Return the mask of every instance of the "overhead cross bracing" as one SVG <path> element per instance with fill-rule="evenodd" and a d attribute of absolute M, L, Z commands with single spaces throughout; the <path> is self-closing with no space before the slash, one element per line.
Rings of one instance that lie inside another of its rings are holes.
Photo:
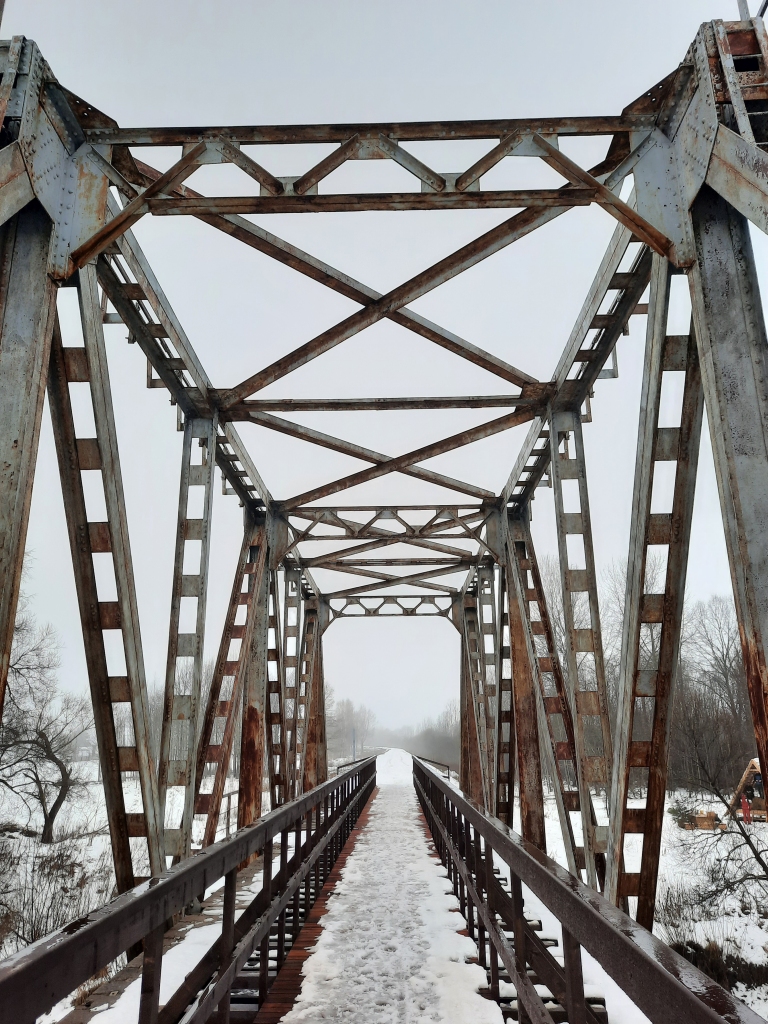
<path fill-rule="evenodd" d="M 703 410 L 707 411 L 759 756 L 768 769 L 766 544 L 763 505 L 768 488 L 766 337 L 748 225 L 768 231 L 768 41 L 762 19 L 704 23 L 679 67 L 622 111 L 609 116 L 421 123 L 170 128 L 125 128 L 59 83 L 34 42 L 21 36 L 0 45 L 0 216 L 3 256 L 0 265 L 0 630 L 0 698 L 7 676 L 44 395 L 51 410 L 119 890 L 214 841 L 232 754 L 239 741 L 238 824 L 246 827 L 261 816 L 264 778 L 275 807 L 326 780 L 323 635 L 336 619 L 432 616 L 449 619 L 461 637 L 462 789 L 490 813 L 511 824 L 516 803 L 524 838 L 544 849 L 542 761 L 551 769 L 569 869 L 649 926 L 653 923 L 669 739 Z M 145 218 L 160 217 L 168 234 L 185 215 L 328 289 L 356 307 L 346 316 L 270 358 L 252 358 L 242 377 L 212 382 L 132 230 Z M 588 206 L 615 224 L 611 240 L 557 363 L 545 375 L 528 372 L 525 346 L 507 346 L 501 354 L 422 315 L 416 302 L 570 212 Z M 159 767 L 150 752 L 146 678 L 121 466 L 137 453 L 119 449 L 115 421 L 104 328 L 118 324 L 147 359 L 147 388 L 168 392 L 184 435 L 174 555 Z M 601 428 L 599 392 L 617 375 L 616 346 L 633 317 L 647 325 L 635 470 L 618 716 L 612 723 L 608 709 L 595 553 L 599 548 L 584 436 Z M 247 219 L 277 213 L 461 211 L 495 210 L 496 223 L 381 292 Z M 345 358 L 353 339 L 388 320 L 403 337 L 434 345 L 462 371 L 494 376 L 486 393 L 375 395 L 369 374 L 350 398 L 305 389 L 321 358 Z M 552 490 L 566 637 L 564 658 L 557 651 L 531 530 L 531 503 L 542 484 Z M 438 411 L 468 415 L 463 427 L 372 450 L 343 417 L 358 413 L 411 417 Z M 234 565 L 211 564 L 214 471 L 243 507 L 243 534 Z M 213 568 L 233 579 L 209 695 L 203 708 L 201 678 L 208 585 Z M 274 495 L 262 478 L 266 437 L 292 439 L 291 485 Z M 508 160 L 542 171 L 543 188 L 487 188 L 491 171 Z M 326 154 L 291 177 L 269 169 L 276 150 L 309 144 L 326 146 Z M 389 161 L 411 184 L 401 191 L 366 192 L 365 160 Z M 688 334 L 674 334 L 669 325 L 671 279 L 686 278 L 693 308 Z M 521 441 L 503 465 L 448 458 L 501 436 Z M 676 425 L 660 422 L 659 397 L 667 374 L 684 375 L 684 399 Z M 83 343 L 71 344 L 56 314 L 59 288 L 77 294 Z M 195 174 L 210 184 L 226 171 L 240 172 L 246 195 L 202 194 L 191 186 Z M 674 495 L 666 512 L 652 506 L 654 474 L 661 463 L 675 465 Z M 87 385 L 94 408 L 93 436 L 78 434 L 71 385 Z M 667 551 L 663 590 L 646 593 L 645 561 L 655 546 Z M 112 556 L 117 599 L 105 600 L 94 569 L 94 554 Z M 92 519 L 85 498 L 84 475 L 97 474 L 105 495 L 104 519 Z M 651 739 L 634 736 L 634 706 L 639 698 L 655 704 Z M 131 745 L 117 744 L 114 705 L 129 705 L 133 726 Z M 140 778 L 141 811 L 127 811 L 122 784 L 128 772 Z M 602 147 L 600 161 L 587 168 L 574 158 L 576 138 Z M 450 163 L 461 140 L 488 147 L 473 163 Z M 659 636 L 658 665 L 641 661 L 641 639 L 650 630 Z M 117 636 L 126 660 L 119 673 L 109 664 L 105 634 Z M 627 869 L 627 838 L 641 837 L 640 871 Z M 646 806 L 628 803 L 630 772 L 642 778 Z M 349 163 L 356 184 L 340 192 L 332 175 Z M 595 813 L 596 790 L 609 794 L 608 824 Z M 153 149 L 176 149 L 166 169 L 153 166 Z M 194 627 L 182 626 L 179 607 L 194 601 Z M 589 610 L 586 624 L 571 613 L 578 594 Z M 307 374 L 301 393 L 290 393 L 296 371 Z M 421 143 L 446 156 L 425 163 Z M 323 414 L 323 429 L 304 423 L 307 413 Z M 184 795 L 172 813 L 169 789 Z M 332 452 L 333 473 L 316 457 Z"/>

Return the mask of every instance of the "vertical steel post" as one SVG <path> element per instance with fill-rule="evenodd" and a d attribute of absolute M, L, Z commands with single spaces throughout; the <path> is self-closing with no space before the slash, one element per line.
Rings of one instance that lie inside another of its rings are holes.
<path fill-rule="evenodd" d="M 637 920 L 647 928 L 652 928 L 664 811 L 671 718 L 680 647 L 686 574 L 704 401 L 696 342 L 692 331 L 688 337 L 667 335 L 671 266 L 664 258 L 654 256 L 635 474 L 615 740 L 611 811 L 609 830 L 607 895 L 615 904 L 625 897 L 638 897 Z M 685 372 L 681 414 L 676 426 L 659 426 L 664 374 Z M 651 513 L 655 469 L 660 462 L 676 462 L 671 511 Z M 648 592 L 647 563 L 649 546 L 666 550 L 666 564 L 661 592 Z M 642 835 L 641 872 L 626 873 L 623 866 L 626 834 Z M 651 736 L 635 735 L 635 713 L 639 702 L 653 703 Z M 638 780 L 647 790 L 646 807 L 628 806 L 630 774 L 634 769 L 647 777 Z"/>
<path fill-rule="evenodd" d="M 303 792 L 309 735 L 310 717 L 312 713 L 313 683 L 316 662 L 319 646 L 319 623 L 317 602 L 308 602 L 305 610 L 303 632 L 297 670 L 296 727 L 296 758 L 295 797 L 299 796 Z"/>
<path fill-rule="evenodd" d="M 307 727 L 307 736 L 304 764 L 303 793 L 326 781 L 327 773 L 327 763 L 325 725 L 325 704 L 322 645 L 322 634 L 318 631 L 311 675 L 311 691 L 309 706 L 311 710 Z"/>
<path fill-rule="evenodd" d="M 483 790 L 480 753 L 478 742 L 478 731 L 475 716 L 475 704 L 470 683 L 468 643 L 466 629 L 462 628 L 461 635 L 460 664 L 460 733 L 461 737 L 460 768 L 460 788 L 475 802 L 483 805 Z"/>
<path fill-rule="evenodd" d="M 585 867 L 583 848 L 576 846 L 570 813 L 582 814 L 578 783 L 573 721 L 553 631 L 526 515 L 508 519 L 510 565 L 509 572 L 513 574 L 516 590 L 523 595 L 523 620 L 533 673 L 537 689 L 537 714 L 544 722 L 548 738 L 542 741 L 545 749 L 550 752 L 556 798 L 569 870 L 575 874 Z M 591 803 L 583 811 L 593 816 Z M 538 617 L 534 619 L 531 611 L 535 604 Z"/>
<path fill-rule="evenodd" d="M 507 601 L 513 681 L 514 716 L 518 762 L 519 794 L 522 835 L 546 853 L 546 841 L 537 711 L 532 662 L 535 654 L 530 648 L 524 622 L 523 605 L 525 598 L 518 579 L 508 541 L 506 572 Z"/>
<path fill-rule="evenodd" d="M 47 272 L 53 225 L 38 203 L 32 203 L 0 227 L 0 712 L 1 716 L 11 654 L 34 475 L 54 318 L 56 287 Z"/>
<path fill-rule="evenodd" d="M 209 794 L 198 793 L 196 811 L 207 815 L 204 840 L 206 846 L 215 842 L 222 799 L 230 764 L 238 708 L 243 697 L 258 604 L 267 570 L 266 523 L 263 518 L 256 522 L 247 514 L 243 550 L 246 559 L 240 562 L 214 674 L 214 681 L 219 689 L 224 675 L 232 677 L 232 692 L 223 709 L 213 686 L 198 750 L 198 766 L 203 761 L 215 761 L 216 767 L 212 790 Z M 216 717 L 224 718 L 223 734 L 219 744 L 210 745 L 211 732 L 207 730 Z M 245 607 L 245 620 L 241 625 L 233 622 L 232 608 Z M 238 823 L 241 814 L 238 796 Z"/>
<path fill-rule="evenodd" d="M 264 771 L 264 757 L 266 744 L 265 717 L 267 698 L 267 656 L 269 609 L 269 574 L 266 567 L 258 579 L 254 581 L 254 597 L 251 616 L 252 624 L 250 632 L 244 640 L 245 650 L 241 663 L 246 672 L 243 700 L 238 807 L 238 829 L 250 824 L 261 818 Z"/>
<path fill-rule="evenodd" d="M 283 725 L 286 747 L 286 785 L 287 799 L 293 799 L 296 795 L 296 762 L 297 758 L 296 741 L 298 708 L 297 691 L 298 687 L 302 605 L 301 569 L 293 566 L 286 566 L 284 577 L 285 585 L 283 631 L 283 654 L 284 690 L 282 703 L 284 719 Z"/>
<path fill-rule="evenodd" d="M 165 855 L 178 860 L 190 856 L 194 807 L 197 727 L 203 668 L 203 654 L 215 460 L 216 424 L 214 419 L 186 418 L 184 431 L 166 675 L 158 777 L 160 820 L 164 827 Z M 168 787 L 181 787 L 185 791 L 180 825 L 169 827 L 166 821 L 166 801 Z M 195 600 L 195 632 L 180 632 L 182 599 Z M 190 518 L 191 488 L 203 488 L 202 516 Z M 197 571 L 185 572 L 185 555 L 195 555 L 190 545 L 201 544 Z M 201 456 L 200 464 L 194 461 L 196 439 Z"/>
<path fill-rule="evenodd" d="M 476 737 L 475 747 L 478 753 L 479 771 L 482 788 L 482 805 L 493 814 L 494 799 L 492 769 L 495 769 L 495 759 L 493 755 L 495 735 L 495 722 L 493 716 L 493 699 L 489 693 L 486 675 L 486 662 L 477 596 L 467 594 L 464 599 L 464 650 L 467 661 L 468 701 L 472 706 Z"/>
<path fill-rule="evenodd" d="M 268 768 L 270 791 L 270 810 L 280 805 L 286 801 L 287 779 L 285 718 L 284 707 L 285 674 L 283 655 L 279 592 L 277 570 L 271 570 L 269 581 L 269 631 L 267 661 L 267 692 L 266 725 Z"/>
<path fill-rule="evenodd" d="M 221 735 L 218 742 L 212 743 L 214 731 L 225 733 L 231 721 L 230 732 L 234 727 L 234 720 L 238 710 L 239 696 L 234 691 L 235 678 L 238 658 L 231 655 L 232 642 L 243 636 L 251 594 L 250 590 L 251 576 L 254 567 L 251 563 L 255 524 L 246 513 L 244 532 L 218 652 L 207 700 L 198 742 L 195 775 L 195 793 L 194 814 L 208 816 L 211 794 L 201 792 L 201 785 L 207 769 L 215 773 L 221 760 Z M 222 699 L 225 678 L 229 680 L 230 691 L 226 699 Z M 243 623 L 237 622 L 242 610 Z"/>
<path fill-rule="evenodd" d="M 590 513 L 580 410 L 553 410 L 550 424 L 551 476 L 554 493 L 564 616 L 568 642 L 566 650 L 567 674 L 574 720 L 576 749 L 579 765 L 580 803 L 585 809 L 591 802 L 590 784 L 604 785 L 610 798 L 612 749 Z M 588 881 L 593 888 L 598 888 L 596 856 L 606 851 L 607 830 L 584 816 L 585 830 L 584 848 Z M 577 625 L 573 598 L 578 594 L 586 594 L 588 601 L 588 625 Z M 569 554 L 567 537 L 581 537 L 583 552 Z M 573 481 L 576 485 L 567 502 L 564 483 Z M 587 753 L 590 743 L 600 748 L 598 753 Z M 573 560 L 581 561 L 583 556 L 584 566 L 573 566 Z M 566 512 L 565 503 L 579 507 Z M 594 661 L 590 669 L 586 662 L 590 655 Z M 595 727 L 588 732 L 590 718 Z M 580 663 L 579 655 L 585 655 L 584 664 Z"/>

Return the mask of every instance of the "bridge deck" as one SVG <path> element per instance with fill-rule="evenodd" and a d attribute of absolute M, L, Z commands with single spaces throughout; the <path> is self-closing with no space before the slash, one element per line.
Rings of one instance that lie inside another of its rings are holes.
<path fill-rule="evenodd" d="M 298 948 L 295 953 L 304 960 L 301 990 L 293 1008 L 280 1017 L 270 1010 L 271 997 L 256 1020 L 260 1023 L 308 1024 L 327 1019 L 373 1024 L 397 1020 L 453 1022 L 472 1020 L 478 1024 L 502 1024 L 501 1009 L 477 992 L 487 984 L 485 972 L 475 962 L 477 947 L 463 932 L 465 925 L 443 867 L 433 856 L 413 787 L 411 757 L 402 751 L 392 751 L 378 758 L 377 779 L 379 789 L 358 829 L 356 840 L 344 863 L 337 865 L 339 878 L 327 901 L 327 910 L 314 926 L 320 933 L 312 953 L 307 957 Z M 278 980 L 273 991 L 278 998 Z"/>

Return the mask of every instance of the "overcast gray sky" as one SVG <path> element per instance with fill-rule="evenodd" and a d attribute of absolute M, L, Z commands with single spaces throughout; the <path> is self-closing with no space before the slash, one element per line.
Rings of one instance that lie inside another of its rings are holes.
<path fill-rule="evenodd" d="M 7 0 L 2 37 L 23 34 L 36 40 L 60 82 L 126 126 L 337 122 L 614 114 L 678 65 L 702 20 L 738 18 L 737 0 L 646 0 L 641 4 L 586 0 L 580 3 L 339 2 L 156 2 L 106 3 L 101 0 Z M 145 218 L 135 231 L 215 386 L 230 386 L 353 311 L 356 305 L 190 218 Z M 413 304 L 414 309 L 541 379 L 549 379 L 615 224 L 603 209 L 575 210 Z M 107 335 L 148 680 L 161 680 L 164 673 L 181 441 L 166 391 L 144 389 L 146 366 L 137 347 L 125 345 L 125 328 L 112 327 Z M 383 725 L 418 723 L 458 695 L 458 633 L 444 620 L 337 622 L 325 635 L 326 679 L 336 693 L 372 706 Z M 381 291 L 393 287 L 508 216 L 505 211 L 264 216 L 256 222 Z M 499 380 L 385 321 L 265 391 L 263 397 L 499 393 Z M 645 321 L 638 317 L 618 348 L 620 379 L 600 383 L 585 436 L 598 567 L 626 560 Z M 63 642 L 61 677 L 68 687 L 85 687 L 85 666 L 54 450 L 46 410 L 28 538 L 31 566 L 26 585 L 40 619 L 54 624 Z M 296 414 L 296 419 L 393 456 L 490 417 L 486 410 L 407 414 Z M 249 426 L 242 430 L 261 474 L 277 498 L 362 467 L 361 463 Z M 727 591 L 730 585 L 709 444 L 704 436 L 688 582 L 691 599 Z M 216 496 L 206 652 L 215 654 L 239 541 L 242 517 L 235 498 Z M 431 461 L 428 466 L 499 490 L 513 463 L 525 426 Z M 364 162 L 340 168 L 329 188 L 412 188 L 412 179 L 390 162 Z M 529 160 L 507 160 L 484 179 L 488 187 L 545 187 L 561 182 L 553 172 Z M 301 174 L 329 149 L 308 147 L 260 147 L 258 159 L 276 174 Z M 410 147 L 438 171 L 461 170 L 490 146 L 455 143 Z M 191 185 L 221 195 L 249 192 L 253 183 L 227 166 L 200 170 Z M 552 491 L 540 490 L 534 503 L 533 531 L 540 555 L 555 550 Z M 60 297 L 65 340 L 76 338 L 77 318 L 71 290 Z M 602 154 L 595 140 L 574 140 L 563 148 L 587 165 Z M 349 493 L 349 499 L 375 501 L 393 495 L 386 478 Z M 398 476 L 399 500 L 432 500 L 433 490 Z M 690 308 L 683 287 L 674 304 L 673 332 L 686 333 Z M 168 150 L 141 153 L 158 166 L 168 166 L 179 153 Z M 762 236 L 755 239 L 761 279 L 768 262 L 768 249 Z"/>

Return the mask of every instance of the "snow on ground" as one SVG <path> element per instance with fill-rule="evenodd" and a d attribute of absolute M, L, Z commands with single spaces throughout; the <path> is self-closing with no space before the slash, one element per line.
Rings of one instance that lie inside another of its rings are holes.
<path fill-rule="evenodd" d="M 347 1024 L 387 1024 L 391 1021 L 426 1022 L 502 1024 L 500 1008 L 477 993 L 487 983 L 484 970 L 465 961 L 477 955 L 473 941 L 456 932 L 465 925 L 441 864 L 430 856 L 412 781 L 412 757 L 402 750 L 391 750 L 377 759 L 378 795 L 370 806 L 368 822 L 360 832 L 322 922 L 323 929 L 315 950 L 303 966 L 304 982 L 296 1006 L 283 1019 L 286 1024 L 306 1024 L 320 1020 L 343 1021 Z"/>

